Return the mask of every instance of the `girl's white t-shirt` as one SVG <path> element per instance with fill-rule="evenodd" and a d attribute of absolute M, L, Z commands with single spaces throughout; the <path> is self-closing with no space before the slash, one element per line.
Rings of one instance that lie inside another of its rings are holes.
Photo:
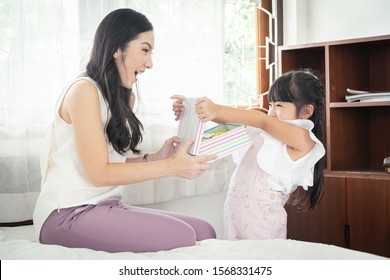
<path fill-rule="evenodd" d="M 268 174 L 266 183 L 269 189 L 287 194 L 292 193 L 298 186 L 302 186 L 306 190 L 313 185 L 314 166 L 325 154 L 325 149 L 323 145 L 312 132 L 314 125 L 312 121 L 308 120 L 299 119 L 286 121 L 291 124 L 307 129 L 311 137 L 316 144 L 310 152 L 303 157 L 297 160 L 292 160 L 288 154 L 286 144 L 273 137 L 259 128 L 247 127 L 248 134 L 252 141 L 260 141 L 260 147 L 258 151 L 253 151 L 257 153 L 257 162 L 252 164 L 257 164 L 262 170 Z M 232 156 L 236 164 L 239 165 L 243 157 L 250 147 L 249 145 Z M 233 177 L 236 176 L 246 176 L 241 174 L 241 170 L 238 166 Z M 245 173 L 250 171 L 244 170 Z"/>
<path fill-rule="evenodd" d="M 52 211 L 56 209 L 71 207 L 89 204 L 96 204 L 102 201 L 112 198 L 122 199 L 123 186 L 115 186 L 96 187 L 85 176 L 77 151 L 74 135 L 73 125 L 66 122 L 59 116 L 59 109 L 65 96 L 71 85 L 80 80 L 87 80 L 94 84 L 97 90 L 100 102 L 101 120 L 103 127 L 105 127 L 110 116 L 110 111 L 108 106 L 97 83 L 89 77 L 80 77 L 67 87 L 59 99 L 56 106 L 54 120 L 45 139 L 40 157 L 41 172 L 42 178 L 41 187 L 41 191 L 37 201 L 33 216 L 37 242 L 39 239 L 40 232 L 43 224 Z M 125 162 L 126 158 L 115 151 L 111 144 L 107 140 L 109 162 Z"/>

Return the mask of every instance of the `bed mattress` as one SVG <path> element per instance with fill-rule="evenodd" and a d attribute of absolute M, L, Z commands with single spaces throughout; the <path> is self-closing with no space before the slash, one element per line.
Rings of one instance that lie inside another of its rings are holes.
<path fill-rule="evenodd" d="M 387 259 L 375 255 L 343 248 L 331 245 L 291 240 L 276 239 L 272 240 L 248 240 L 232 241 L 216 239 L 205 240 L 198 242 L 195 246 L 178 248 L 167 251 L 140 253 L 110 253 L 81 248 L 70 248 L 54 245 L 44 245 L 34 241 L 34 229 L 32 225 L 27 226 L 11 227 L 0 227 L 0 260 L 45 260 L 49 259 L 66 260 L 76 260 L 80 259 L 91 260 L 99 259 L 122 260 L 132 259 L 141 260 L 222 260 L 226 259 L 235 260 L 254 260 L 258 259 L 269 260 L 371 260 Z"/>

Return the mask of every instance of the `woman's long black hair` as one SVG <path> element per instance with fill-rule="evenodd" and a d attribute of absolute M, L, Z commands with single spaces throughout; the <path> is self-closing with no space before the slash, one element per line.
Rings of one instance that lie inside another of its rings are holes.
<path fill-rule="evenodd" d="M 298 113 L 306 105 L 310 104 L 313 105 L 314 109 L 313 113 L 309 119 L 314 123 L 313 134 L 324 144 L 324 123 L 323 121 L 324 113 L 323 109 L 324 105 L 324 89 L 319 78 L 310 71 L 311 70 L 304 70 L 290 71 L 279 77 L 272 85 L 269 92 L 269 101 L 274 102 L 278 101 L 285 102 L 292 102 L 296 107 Z M 302 206 L 309 210 L 314 209 L 320 200 L 323 194 L 323 179 L 324 157 L 315 164 L 314 173 L 313 186 L 308 188 L 308 191 L 303 191 L 303 188 L 298 188 L 291 197 L 290 201 L 293 205 Z"/>
<path fill-rule="evenodd" d="M 95 36 L 91 56 L 86 68 L 86 74 L 98 83 L 101 88 L 102 93 L 109 106 L 111 117 L 105 128 L 108 140 L 116 151 L 122 155 L 130 150 L 134 153 L 140 153 L 136 146 L 143 140 L 142 134 L 143 126 L 130 107 L 130 102 L 131 91 L 121 86 L 121 80 L 113 56 L 118 49 L 125 51 L 129 42 L 137 38 L 139 34 L 145 32 L 153 30 L 153 26 L 144 15 L 131 9 L 117 9 L 108 14 L 101 22 L 98 27 Z"/>

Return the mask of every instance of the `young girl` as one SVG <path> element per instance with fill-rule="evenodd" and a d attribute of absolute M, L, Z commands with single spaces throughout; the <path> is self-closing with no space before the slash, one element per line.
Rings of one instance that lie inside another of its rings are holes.
<path fill-rule="evenodd" d="M 325 153 L 322 134 L 323 100 L 324 96 L 323 89 L 318 78 L 308 71 L 292 71 L 278 78 L 271 87 L 269 93 L 269 106 L 268 115 L 257 111 L 239 109 L 215 104 L 206 97 L 198 99 L 196 107 L 196 112 L 203 121 L 213 121 L 219 123 L 239 123 L 246 126 L 252 142 L 249 148 L 238 152 L 234 156 L 237 167 L 232 176 L 224 208 L 224 238 L 233 240 L 244 239 L 258 239 L 287 238 L 287 215 L 284 206 L 293 192 L 295 197 L 294 203 L 313 210 L 321 198 L 323 180 L 322 159 Z M 173 107 L 177 119 L 182 108 L 182 96 L 172 96 L 176 100 Z M 298 189 L 300 185 L 304 191 Z"/>
<path fill-rule="evenodd" d="M 191 142 L 186 143 L 177 151 L 178 137 L 173 137 L 167 140 L 158 152 L 141 155 L 137 146 L 142 140 L 142 125 L 133 112 L 133 107 L 135 96 L 132 88 L 137 79 L 137 75 L 152 67 L 152 52 L 154 45 L 154 37 L 152 25 L 144 15 L 130 9 L 118 9 L 107 15 L 100 24 L 96 33 L 90 60 L 86 67 L 86 71 L 66 88 L 58 102 L 53 123 L 49 131 L 41 158 L 42 184 L 41 192 L 34 211 L 34 222 L 37 238 L 41 243 L 62 245 L 68 247 L 80 247 L 111 252 L 131 251 L 138 252 L 166 250 L 182 246 L 192 246 L 198 240 L 215 238 L 215 232 L 209 223 L 196 217 L 129 206 L 121 204 L 122 185 L 130 184 L 167 176 L 176 176 L 192 179 L 202 174 L 209 166 L 206 162 L 216 157 L 210 156 L 191 157 L 186 152 Z"/>

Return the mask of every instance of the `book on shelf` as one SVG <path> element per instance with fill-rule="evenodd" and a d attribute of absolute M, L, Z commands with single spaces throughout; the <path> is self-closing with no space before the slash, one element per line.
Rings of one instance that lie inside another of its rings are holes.
<path fill-rule="evenodd" d="M 351 89 L 347 88 L 347 93 L 351 94 L 350 95 L 346 95 L 345 98 L 347 102 L 379 102 L 390 101 L 390 91 L 375 91 L 359 90 Z"/>
<path fill-rule="evenodd" d="M 181 143 L 185 142 L 187 140 L 194 140 L 194 143 L 189 148 L 188 153 L 192 155 L 208 155 L 215 154 L 219 157 L 217 159 L 230 155 L 235 151 L 244 147 L 250 144 L 250 141 L 245 128 L 243 125 L 228 123 L 224 123 L 216 125 L 206 130 L 206 123 L 199 119 L 195 111 L 196 98 L 186 98 L 183 102 L 184 108 L 181 113 L 179 124 L 178 133 Z"/>

